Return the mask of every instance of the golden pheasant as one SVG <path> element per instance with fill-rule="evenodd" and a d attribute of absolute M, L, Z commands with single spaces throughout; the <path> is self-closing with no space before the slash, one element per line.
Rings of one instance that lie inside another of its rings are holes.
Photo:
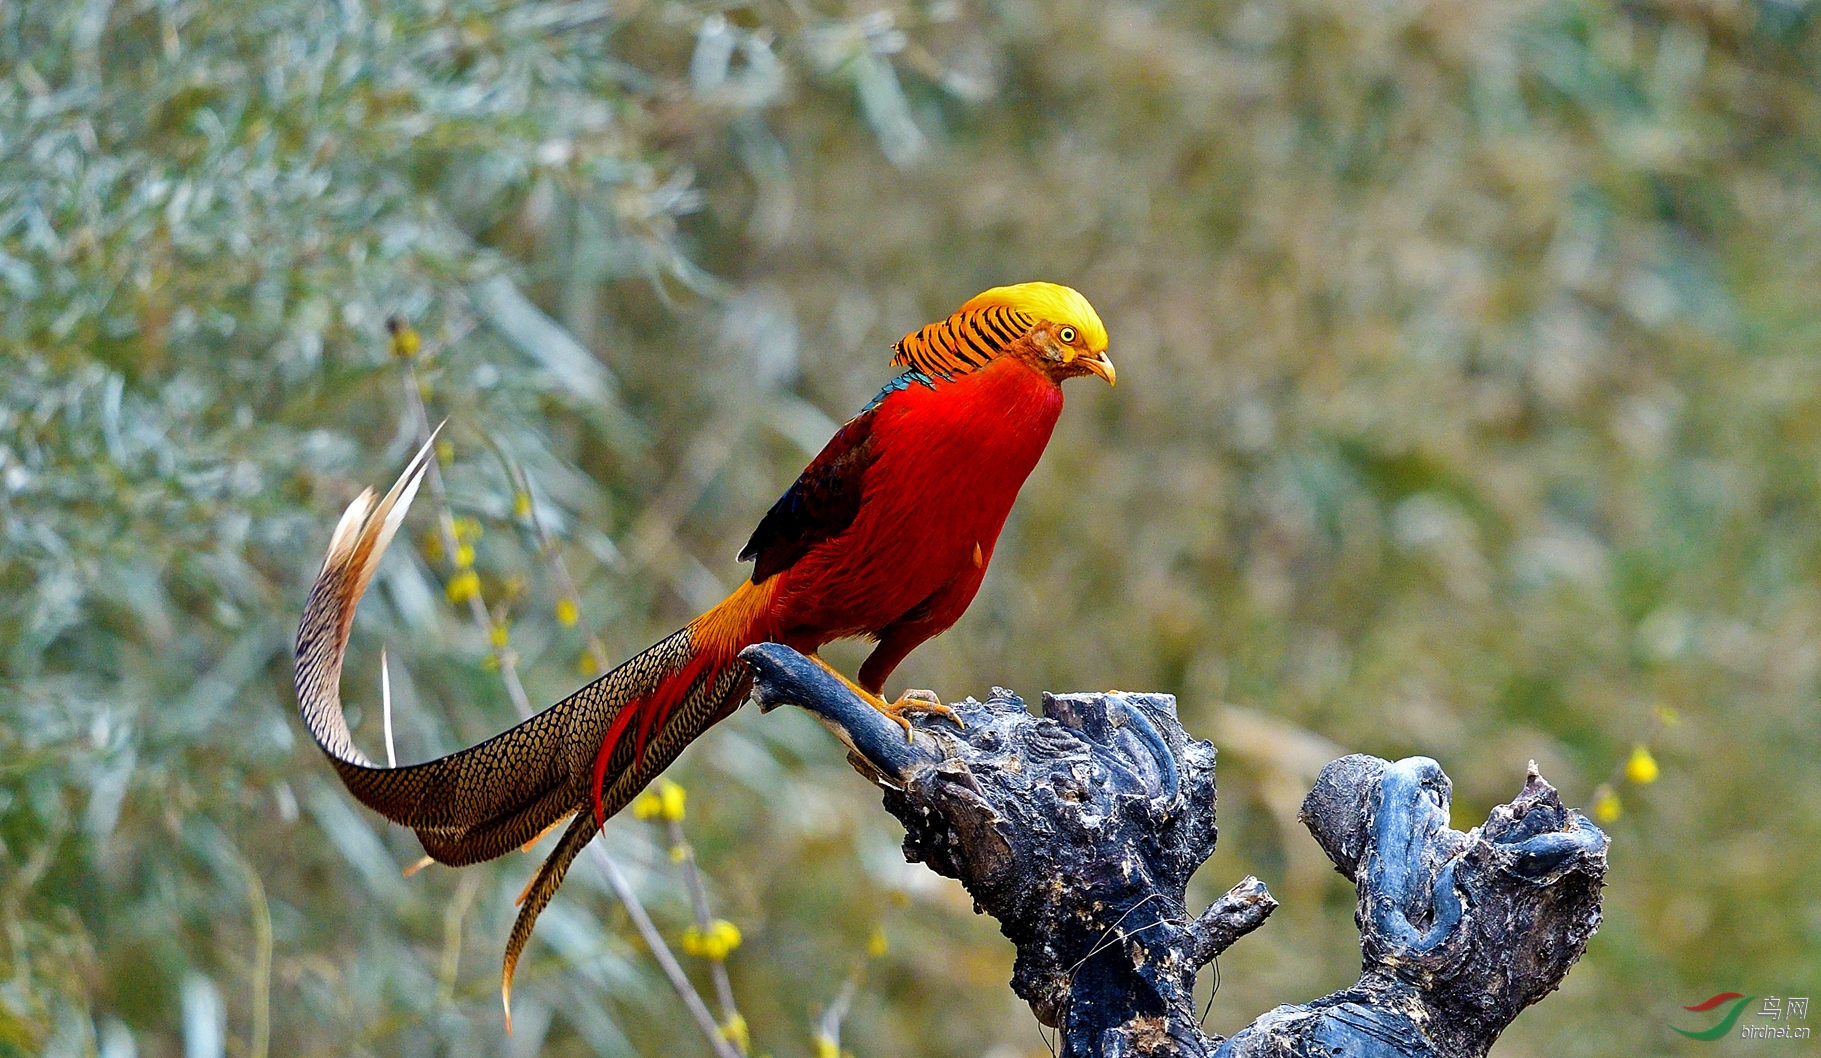
<path fill-rule="evenodd" d="M 911 729 L 905 711 L 950 712 L 930 692 L 910 692 L 890 704 L 879 696 L 890 673 L 913 648 L 955 624 L 976 593 L 1019 488 L 1038 462 L 1063 407 L 1062 381 L 1090 374 L 1115 382 L 1104 325 L 1086 299 L 1073 289 L 1045 282 L 985 290 L 947 318 L 906 336 L 894 348 L 900 374 L 839 430 L 759 523 L 739 558 L 754 560 L 753 573 L 725 601 L 569 697 L 487 741 L 429 763 L 377 767 L 355 748 L 340 704 L 338 684 L 353 613 L 422 476 L 428 452 L 421 452 L 385 498 L 363 493 L 341 518 L 306 607 L 298 637 L 296 683 L 303 720 L 355 798 L 394 822 L 413 828 L 431 858 L 458 867 L 521 848 L 571 812 L 575 816 L 525 892 L 503 961 L 502 995 L 510 1025 L 510 978 L 537 917 L 561 883 L 568 866 L 601 826 L 674 760 L 684 747 L 746 700 L 751 678 L 737 653 L 754 642 L 782 642 L 815 658 L 818 647 L 841 638 L 870 638 L 878 644 L 859 670 L 855 692 Z"/>

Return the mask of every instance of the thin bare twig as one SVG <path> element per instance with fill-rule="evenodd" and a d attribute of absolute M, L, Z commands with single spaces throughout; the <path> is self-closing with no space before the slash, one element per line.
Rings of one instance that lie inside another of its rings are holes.
<path fill-rule="evenodd" d="M 820 1018 L 817 1027 L 817 1036 L 820 1051 L 839 1055 L 841 1026 L 857 992 L 861 975 L 856 971 L 847 978 L 841 991 Z"/>
<path fill-rule="evenodd" d="M 250 1039 L 247 1051 L 249 1058 L 267 1058 L 270 1041 L 270 988 L 273 951 L 273 932 L 269 906 L 262 880 L 253 865 L 235 848 L 235 858 L 243 874 L 253 919 L 255 947 Z"/>
<path fill-rule="evenodd" d="M 680 820 L 668 819 L 667 825 L 674 856 L 680 853 L 679 865 L 690 893 L 698 929 L 706 936 L 714 924 L 706 892 L 696 861 L 693 846 L 686 840 Z M 723 959 L 710 959 L 710 973 L 722 1011 L 724 1025 L 731 1025 L 744 1022 L 734 999 L 730 981 Z M 736 1046 L 744 1053 L 745 1049 L 735 1040 Z"/>
<path fill-rule="evenodd" d="M 723 1033 L 640 902 L 627 879 L 604 849 L 596 844 L 589 847 L 590 854 L 594 856 L 609 884 L 626 908 L 636 928 L 652 951 L 653 955 L 720 1058 L 742 1058 Z"/>
<path fill-rule="evenodd" d="M 453 1001 L 461 954 L 464 922 L 480 887 L 480 877 L 472 873 L 463 874 L 454 899 L 445 910 L 443 918 L 444 940 L 438 975 L 438 1006 Z"/>
<path fill-rule="evenodd" d="M 493 655 L 516 711 L 522 719 L 531 717 L 534 709 L 517 671 L 516 656 L 497 634 L 498 624 L 478 590 L 467 596 L 471 616 L 477 625 L 486 633 Z M 460 551 L 452 510 L 441 478 L 439 458 L 432 458 L 427 465 L 426 480 L 435 506 L 440 535 L 445 554 L 453 561 Z M 407 402 L 415 417 L 420 445 L 429 442 L 432 431 L 421 389 L 421 384 L 412 359 L 405 359 L 404 364 Z"/>
<path fill-rule="evenodd" d="M 597 673 L 604 673 L 611 665 L 605 646 L 592 624 L 583 619 L 579 589 L 569 570 L 555 539 L 546 526 L 539 511 L 529 474 L 515 462 L 506 459 L 507 471 L 519 493 L 525 497 L 526 514 L 544 560 L 551 570 L 561 599 L 569 604 L 582 631 L 590 660 Z"/>

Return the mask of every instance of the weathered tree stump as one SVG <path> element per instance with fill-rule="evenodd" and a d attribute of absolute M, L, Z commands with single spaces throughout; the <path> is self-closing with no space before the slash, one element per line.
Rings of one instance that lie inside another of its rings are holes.
<path fill-rule="evenodd" d="M 1485 1054 L 1518 1013 L 1557 987 L 1598 927 L 1608 838 L 1584 816 L 1563 806 L 1556 791 L 1530 765 L 1524 786 L 1512 802 L 1495 807 L 1484 824 L 1465 833 L 1448 828 L 1451 782 L 1435 761 L 1420 756 L 1394 762 L 1353 754 L 1326 764 L 1303 805 L 1302 818 L 1342 875 L 1356 882 L 1363 957 L 1362 975 L 1356 985 L 1307 1004 L 1281 1006 L 1266 1013 L 1214 1051 L 1216 1058 L 1301 1058 L 1320 1055 L 1353 1058 L 1474 1058 Z"/>
<path fill-rule="evenodd" d="M 746 649 L 762 708 L 792 703 L 811 712 L 847 745 L 854 768 L 883 789 L 885 808 L 906 826 L 904 855 L 960 882 L 1017 948 L 1012 986 L 1044 1024 L 1058 1027 L 1063 1058 L 1142 1055 L 1235 1058 L 1451 1058 L 1482 1055 L 1517 1013 L 1557 986 L 1597 926 L 1607 838 L 1578 813 L 1566 809 L 1533 767 L 1522 793 L 1468 834 L 1447 829 L 1449 780 L 1427 757 L 1391 763 L 1357 754 L 1329 763 L 1304 805 L 1303 819 L 1338 868 L 1358 885 L 1364 971 L 1357 985 L 1314 1002 L 1275 1008 L 1227 1041 L 1200 1032 L 1191 1001 L 1197 970 L 1264 921 L 1277 902 L 1250 876 L 1193 918 L 1185 903 L 1186 883 L 1216 848 L 1214 746 L 1187 737 L 1166 694 L 1045 694 L 1040 718 L 1007 690 L 953 705 L 967 728 L 937 718 L 918 722 L 913 739 L 824 670 L 781 644 Z"/>

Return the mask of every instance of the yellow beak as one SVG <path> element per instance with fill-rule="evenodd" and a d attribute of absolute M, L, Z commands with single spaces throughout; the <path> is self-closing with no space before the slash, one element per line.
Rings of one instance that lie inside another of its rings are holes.
<path fill-rule="evenodd" d="M 1106 354 L 1102 353 L 1097 358 L 1089 359 L 1084 359 L 1083 364 L 1089 371 L 1105 380 L 1109 386 L 1116 386 L 1116 371 L 1113 364 Z"/>

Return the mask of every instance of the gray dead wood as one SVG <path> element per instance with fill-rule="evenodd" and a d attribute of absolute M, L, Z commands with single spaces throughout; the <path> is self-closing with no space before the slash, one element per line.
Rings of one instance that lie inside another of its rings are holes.
<path fill-rule="evenodd" d="M 1416 756 L 1395 763 L 1357 754 L 1329 763 L 1304 804 L 1303 820 L 1334 863 L 1357 886 L 1364 969 L 1356 985 L 1312 1002 L 1275 1007 L 1229 1039 L 1202 1033 L 1191 1000 L 1198 970 L 1263 922 L 1277 905 L 1260 881 L 1247 876 L 1206 910 L 1192 916 L 1184 900 L 1188 880 L 1216 847 L 1214 746 L 1186 736 L 1169 695 L 1119 693 L 1044 695 L 1040 717 L 1007 690 L 953 705 L 967 729 L 940 718 L 918 718 L 914 739 L 824 670 L 789 648 L 765 643 L 745 650 L 762 708 L 792 703 L 812 713 L 848 746 L 853 767 L 883 790 L 885 808 L 906 827 L 905 857 L 962 882 L 979 910 L 994 917 L 1017 951 L 1011 985 L 1043 1024 L 1057 1027 L 1062 1058 L 1141 1056 L 1211 1058 L 1471 1058 L 1484 1054 L 1517 1013 L 1557 986 L 1598 925 L 1607 838 L 1530 769 L 1520 794 L 1467 834 L 1448 828 L 1449 780 L 1434 761 Z"/>

